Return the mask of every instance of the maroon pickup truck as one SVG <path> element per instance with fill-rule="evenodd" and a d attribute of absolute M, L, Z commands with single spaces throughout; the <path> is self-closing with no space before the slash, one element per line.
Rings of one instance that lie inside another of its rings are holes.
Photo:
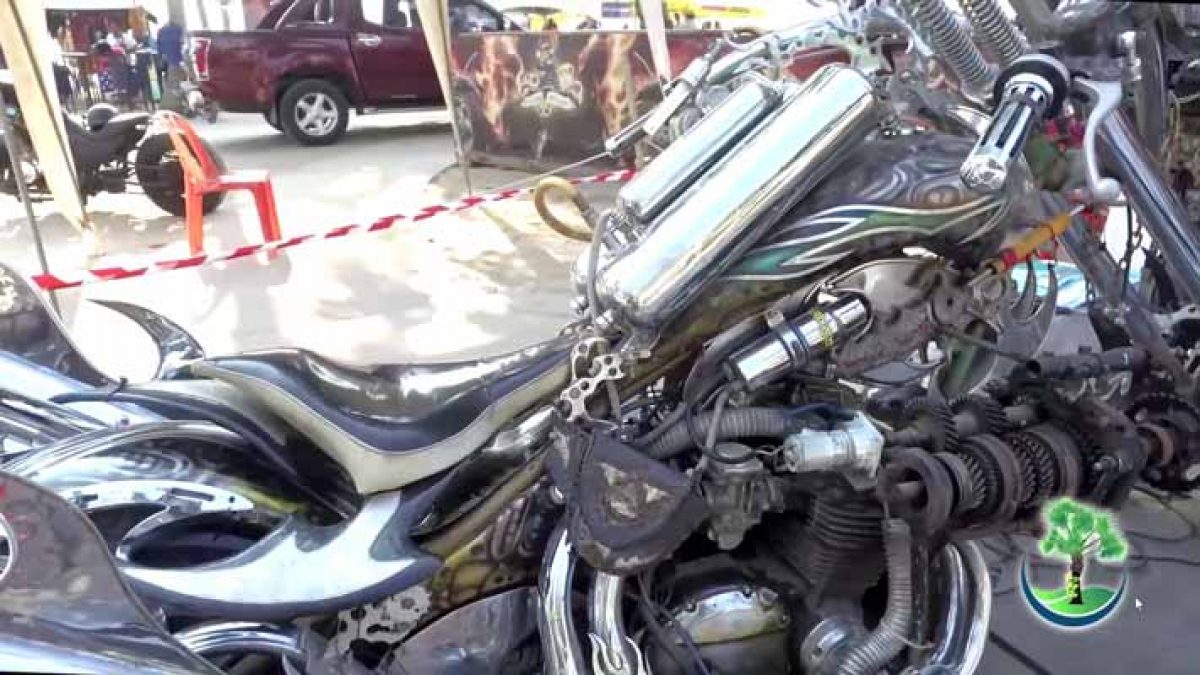
<path fill-rule="evenodd" d="M 192 60 L 203 94 L 231 112 L 261 112 L 271 126 L 308 146 L 335 143 L 345 132 L 351 108 L 362 114 L 366 108 L 398 108 L 443 105 L 442 94 L 413 0 L 285 0 L 272 6 L 255 30 L 235 32 L 192 31 Z M 450 26 L 453 31 L 502 31 L 516 28 L 497 11 L 479 0 L 450 0 Z"/>

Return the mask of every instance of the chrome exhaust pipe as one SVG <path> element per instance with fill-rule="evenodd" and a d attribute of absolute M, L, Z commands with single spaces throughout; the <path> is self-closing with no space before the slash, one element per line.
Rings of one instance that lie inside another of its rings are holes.
<path fill-rule="evenodd" d="M 621 619 L 621 601 L 623 594 L 623 578 L 597 571 L 589 594 L 590 640 L 592 657 L 589 670 L 573 618 L 571 598 L 577 558 L 565 527 L 560 526 L 551 539 L 539 581 L 540 600 L 539 627 L 545 659 L 545 672 L 549 675 L 584 675 L 589 672 L 607 675 L 650 675 L 650 670 L 638 645 L 627 635 Z M 968 674 L 974 672 L 980 663 L 987 642 L 991 611 L 991 581 L 986 563 L 977 545 L 971 541 L 946 545 L 940 553 L 942 568 L 940 583 L 944 600 L 938 614 L 937 633 L 932 647 L 925 658 L 905 671 L 910 675 L 941 675 L 948 672 Z M 846 631 L 837 641 L 852 637 Z"/>
<path fill-rule="evenodd" d="M 622 602 L 624 595 L 624 577 L 596 571 L 589 599 L 589 613 L 592 632 L 588 635 L 591 648 L 591 663 L 593 675 L 650 675 L 649 667 L 639 646 L 626 632 L 622 615 Z"/>
<path fill-rule="evenodd" d="M 651 162 L 618 192 L 616 205 L 624 216 L 644 227 L 701 175 L 706 171 L 753 127 L 779 105 L 781 88 L 768 80 L 752 79 L 739 87 L 696 125 Z"/>
<path fill-rule="evenodd" d="M 575 628 L 572 611 L 572 590 L 576 559 L 575 551 L 564 521 L 551 536 L 539 577 L 539 593 L 541 602 L 538 617 L 539 630 L 542 647 L 545 675 L 583 675 L 587 672 L 580 643 Z"/>
<path fill-rule="evenodd" d="M 551 538 L 539 577 L 540 610 L 538 616 L 546 675 L 649 675 L 650 671 L 641 649 L 625 630 L 621 605 L 624 594 L 624 578 L 598 571 L 594 575 L 588 597 L 590 659 L 590 669 L 574 621 L 571 601 L 577 558 L 565 524 L 559 526 Z"/>
<path fill-rule="evenodd" d="M 939 621 L 938 633 L 933 647 L 924 661 L 907 672 L 917 675 L 941 675 L 945 673 L 972 673 L 979 665 L 987 642 L 990 620 L 992 595 L 990 578 L 986 563 L 977 545 L 971 541 L 944 546 L 940 554 L 943 567 L 942 584 L 945 600 Z"/>
<path fill-rule="evenodd" d="M 862 141 L 876 124 L 881 108 L 870 80 L 852 68 L 841 64 L 828 64 L 802 84 L 782 84 L 783 103 L 679 197 L 673 201 L 651 225 L 647 235 L 600 273 L 596 286 L 601 303 L 627 328 L 658 329 L 681 311 L 712 281 L 773 224 L 826 177 L 846 150 Z"/>

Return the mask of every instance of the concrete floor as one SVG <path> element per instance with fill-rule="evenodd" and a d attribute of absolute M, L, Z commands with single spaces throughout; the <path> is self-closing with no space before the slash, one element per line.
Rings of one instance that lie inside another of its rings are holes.
<path fill-rule="evenodd" d="M 272 260 L 249 260 L 91 286 L 58 294 L 66 322 L 89 356 L 106 371 L 136 380 L 148 375 L 153 364 L 151 344 L 134 326 L 85 300 L 93 298 L 120 299 L 148 306 L 190 329 L 213 354 L 294 344 L 351 362 L 372 363 L 409 359 L 430 360 L 508 350 L 550 335 L 568 318 L 568 266 L 581 248 L 545 230 L 526 201 L 496 207 L 293 249 Z M 331 148 L 303 148 L 271 130 L 257 115 L 223 115 L 215 125 L 197 124 L 232 168 L 265 168 L 272 171 L 285 235 L 319 232 L 340 224 L 366 221 L 461 194 L 461 173 L 444 169 L 453 162 L 452 142 L 442 113 L 404 113 L 356 118 L 346 139 Z M 1121 516 L 1135 551 L 1167 557 L 1157 562 L 1133 561 L 1132 594 L 1145 604 L 1139 612 L 1129 600 L 1112 620 L 1097 630 L 1078 634 L 1058 632 L 1039 622 L 1012 591 L 1014 562 L 996 557 L 994 633 L 1009 649 L 990 643 L 980 672 L 990 675 L 1013 673 L 1200 673 L 1200 648 L 1193 641 L 1191 628 L 1200 618 L 1196 592 L 1200 571 L 1188 561 L 1200 559 L 1200 542 L 1194 535 L 1174 542 L 1149 541 L 1132 533 L 1180 534 L 1184 524 L 1152 502 L 1140 500 Z M 102 195 L 88 205 L 103 233 L 108 255 L 89 264 L 78 235 L 46 204 L 37 209 L 54 271 L 183 256 L 186 250 L 181 220 L 164 214 L 141 195 Z M 260 239 L 251 199 L 236 193 L 208 221 L 208 247 L 215 251 Z M 15 200 L 0 196 L 0 259 L 29 273 L 38 269 L 24 212 Z M 521 177 L 518 173 L 481 169 L 472 172 L 476 189 L 485 190 Z M 1195 522 L 1200 522 L 1195 500 L 1180 506 Z"/>
<path fill-rule="evenodd" d="M 426 360 L 507 350 L 553 334 L 568 317 L 568 265 L 581 249 L 537 224 L 531 205 L 524 202 L 401 225 L 383 233 L 363 234 L 291 249 L 272 262 L 250 259 L 58 292 L 65 320 L 86 351 L 101 368 L 136 379 L 151 372 L 150 345 L 133 326 L 84 300 L 92 298 L 119 299 L 152 307 L 194 333 L 212 354 L 290 345 L 300 346 L 351 362 L 372 363 L 410 359 Z M 271 170 L 285 236 L 323 231 L 349 222 L 365 222 L 452 197 L 462 183 L 457 169 L 434 180 L 455 158 L 444 112 L 373 115 L 356 118 L 341 143 L 327 148 L 302 148 L 271 129 L 256 115 L 223 115 L 215 124 L 196 123 L 231 168 L 263 168 Z M 107 255 L 89 264 L 80 236 L 46 203 L 36 208 L 53 272 L 186 256 L 186 242 L 181 220 L 164 213 L 141 194 L 98 195 L 87 206 L 102 234 Z M 261 239 L 252 199 L 245 193 L 232 193 L 220 210 L 207 219 L 207 250 L 218 251 Z M 16 200 L 0 196 L 0 258 L 30 274 L 38 268 L 24 211 Z M 522 174 L 483 169 L 472 173 L 478 190 L 519 178 Z"/>
<path fill-rule="evenodd" d="M 1193 675 L 1200 671 L 1200 648 L 1193 629 L 1200 620 L 1200 552 L 1197 526 L 1200 522 L 1200 501 L 1191 498 L 1171 501 L 1168 508 L 1144 494 L 1135 493 L 1118 518 L 1128 544 L 1129 593 L 1111 618 L 1093 629 L 1072 632 L 1050 626 L 1034 615 L 1015 589 L 1018 559 L 1006 553 L 1008 542 L 988 542 L 988 558 L 992 563 L 994 596 L 992 634 L 979 674 L 983 675 L 1046 675 L 1092 675 L 1102 673 L 1139 673 L 1147 675 Z M 1116 571 L 1092 563 L 1086 578 L 1116 585 Z M 1063 569 L 1035 569 L 1034 583 L 1052 587 Z M 1027 539 L 1016 541 L 1023 550 L 1033 550 L 1034 541 Z"/>

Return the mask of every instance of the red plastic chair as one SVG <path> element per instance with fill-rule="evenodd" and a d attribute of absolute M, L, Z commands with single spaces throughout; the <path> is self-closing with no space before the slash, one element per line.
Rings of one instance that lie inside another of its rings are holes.
<path fill-rule="evenodd" d="M 183 170 L 187 233 L 191 256 L 203 253 L 203 198 L 206 194 L 240 189 L 249 190 L 255 198 L 264 240 L 277 241 L 282 237 L 273 190 L 268 172 L 264 170 L 244 170 L 223 172 L 209 155 L 194 128 L 179 114 L 168 111 L 157 113 L 164 123 Z"/>

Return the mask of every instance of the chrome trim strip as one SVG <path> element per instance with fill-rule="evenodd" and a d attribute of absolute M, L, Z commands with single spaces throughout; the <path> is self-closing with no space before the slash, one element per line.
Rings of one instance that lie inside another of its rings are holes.
<path fill-rule="evenodd" d="M 962 654 L 960 672 L 967 673 L 974 673 L 981 661 L 987 644 L 992 608 L 992 591 L 990 574 L 985 560 L 977 544 L 973 542 L 964 542 L 957 545 L 963 555 L 970 577 L 970 594 L 973 605 L 969 620 L 966 644 Z"/>
<path fill-rule="evenodd" d="M 943 675 L 947 673 L 973 673 L 980 663 L 988 638 L 992 603 L 991 582 L 987 566 L 978 546 L 973 542 L 958 542 L 944 547 L 940 553 L 942 564 L 942 583 L 945 599 L 939 632 L 933 648 L 921 663 L 904 671 L 907 675 Z"/>
<path fill-rule="evenodd" d="M 244 443 L 239 436 L 207 422 L 181 421 L 160 421 L 112 429 L 107 428 L 81 434 L 56 444 L 44 447 L 18 458 L 5 466 L 5 470 L 14 474 L 35 479 L 37 474 L 49 467 L 66 461 L 81 459 L 122 445 L 164 439 L 205 441 L 225 445 L 238 446 Z"/>
<path fill-rule="evenodd" d="M 301 644 L 301 632 L 293 626 L 281 627 L 255 622 L 224 622 L 195 626 L 175 633 L 174 637 L 193 653 L 204 656 L 234 652 L 267 653 L 298 660 L 302 662 L 306 659 L 306 653 Z"/>
<path fill-rule="evenodd" d="M 1167 270 L 1178 294 L 1188 303 L 1200 303 L 1200 247 L 1197 243 L 1194 227 L 1185 209 L 1149 153 L 1126 112 L 1117 108 L 1099 124 L 1100 153 L 1105 165 L 1117 178 L 1135 212 L 1160 249 L 1167 264 Z"/>

